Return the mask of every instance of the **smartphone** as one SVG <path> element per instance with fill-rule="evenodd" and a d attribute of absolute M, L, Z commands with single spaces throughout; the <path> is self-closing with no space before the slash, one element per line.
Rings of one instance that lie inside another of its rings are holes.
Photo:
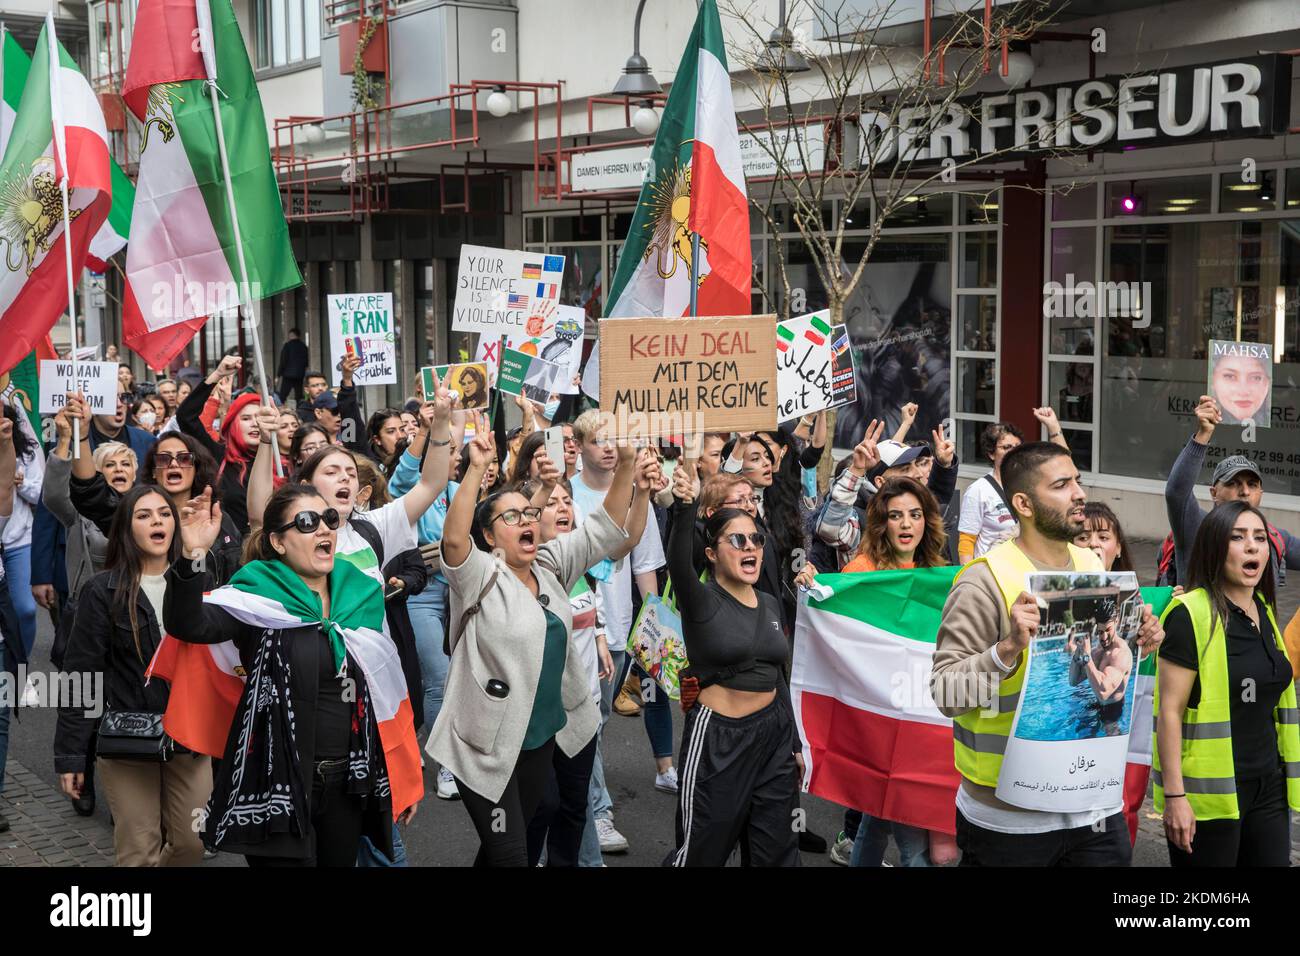
<path fill-rule="evenodd" d="M 406 590 L 404 586 L 397 587 L 388 587 L 385 591 L 383 600 L 388 601 L 394 598 L 405 594 Z"/>
<path fill-rule="evenodd" d="M 364 355 L 360 337 L 348 337 L 344 339 L 345 352 L 349 358 L 356 358 L 364 361 Z"/>
<path fill-rule="evenodd" d="M 562 474 L 565 470 L 564 447 L 564 435 L 563 426 L 552 426 L 544 430 L 544 446 L 547 454 Z"/>

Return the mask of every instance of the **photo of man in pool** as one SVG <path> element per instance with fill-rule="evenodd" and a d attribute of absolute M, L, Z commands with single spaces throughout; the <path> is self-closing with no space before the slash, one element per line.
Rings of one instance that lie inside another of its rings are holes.
<path fill-rule="evenodd" d="M 1127 735 L 1132 722 L 1132 693 L 1137 662 L 1136 638 L 1141 619 L 1142 602 L 1133 573 L 1079 574 L 1031 574 L 1030 589 L 1039 599 L 1043 622 L 1032 644 L 1032 663 L 1026 678 L 1015 737 L 1044 741 L 1079 740 Z"/>

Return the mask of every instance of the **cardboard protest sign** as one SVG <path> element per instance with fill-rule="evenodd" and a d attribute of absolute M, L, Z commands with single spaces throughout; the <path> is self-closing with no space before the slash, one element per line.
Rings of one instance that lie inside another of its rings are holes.
<path fill-rule="evenodd" d="M 56 414 L 66 405 L 66 394 L 81 391 L 87 401 L 92 414 L 113 415 L 116 411 L 119 392 L 117 378 L 118 362 L 75 362 L 76 377 L 74 379 L 74 363 L 70 360 L 41 360 L 39 366 L 39 413 L 44 414 Z"/>
<path fill-rule="evenodd" d="M 479 410 L 487 408 L 489 399 L 488 372 L 484 364 L 479 362 L 437 366 L 421 368 L 420 380 L 422 393 L 425 401 L 433 401 L 435 397 L 435 387 L 432 373 L 436 373 L 438 380 L 461 400 L 458 407 L 468 410 Z"/>
<path fill-rule="evenodd" d="M 452 326 L 453 331 L 478 332 L 490 339 L 522 333 L 532 317 L 548 307 L 552 309 L 557 305 L 565 264 L 565 256 L 463 245 L 457 274 Z"/>
<path fill-rule="evenodd" d="M 572 380 L 581 373 L 582 347 L 586 312 L 575 306 L 552 306 L 548 304 L 539 308 L 528 320 L 523 331 L 505 336 L 505 346 L 559 364 L 564 371 L 553 393 L 564 394 L 576 394 L 579 390 Z M 484 334 L 479 340 L 474 360 L 488 364 L 490 382 L 495 383 L 500 356 L 500 339 L 492 340 Z"/>
<path fill-rule="evenodd" d="M 694 432 L 770 430 L 777 426 L 775 315 L 756 316 L 661 318 L 613 318 L 600 320 L 600 404 L 602 411 L 615 417 L 620 434 L 635 438 L 649 438 Z"/>
<path fill-rule="evenodd" d="M 1151 705 L 1136 706 L 1140 651 L 1136 642 L 1145 604 L 1134 572 L 1095 573 L 1061 572 L 1028 574 L 1027 590 L 1039 599 L 1043 617 L 1026 653 L 1024 683 L 1004 754 L 996 791 L 998 798 L 1021 808 L 1058 812 L 1079 812 L 1117 807 L 1122 801 L 1131 732 L 1150 735 Z"/>
<path fill-rule="evenodd" d="M 852 359 L 845 325 L 831 326 L 828 309 L 780 322 L 776 328 L 778 416 L 781 421 L 788 421 L 854 400 L 856 392 L 852 372 Z M 844 367 L 847 362 L 849 375 L 844 375 Z"/>
<path fill-rule="evenodd" d="M 395 346 L 392 293 L 368 293 L 363 294 L 332 294 L 327 297 L 331 354 L 333 361 L 332 382 L 334 386 L 340 386 L 342 363 L 345 357 L 356 356 L 361 358 L 363 364 L 353 375 L 355 386 L 393 384 L 398 382 Z"/>
<path fill-rule="evenodd" d="M 1208 393 L 1215 399 L 1221 410 L 1223 424 L 1245 424 L 1252 421 L 1256 427 L 1271 427 L 1271 394 L 1273 374 L 1272 346 L 1263 344 L 1211 339 L 1209 344 Z"/>
<path fill-rule="evenodd" d="M 522 396 L 535 402 L 546 404 L 565 370 L 560 365 L 514 349 L 506 348 L 503 353 L 496 387 L 504 393 Z"/>

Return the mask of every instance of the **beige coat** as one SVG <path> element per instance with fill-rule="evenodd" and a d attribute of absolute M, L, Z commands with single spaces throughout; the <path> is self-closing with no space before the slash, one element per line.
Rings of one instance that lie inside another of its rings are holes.
<path fill-rule="evenodd" d="M 451 567 L 443 556 L 443 571 L 449 582 L 449 628 L 453 638 L 466 608 L 479 599 L 495 568 L 497 578 L 452 650 L 442 708 L 425 751 L 477 794 L 498 802 L 514 769 L 531 716 L 543 659 L 546 625 L 542 606 L 520 579 L 491 554 L 474 548 L 460 567 Z M 547 597 L 547 609 L 563 622 L 570 637 L 560 693 L 568 722 L 556 736 L 557 747 L 573 757 L 591 741 L 600 723 L 599 710 L 590 693 L 590 678 L 573 637 L 569 592 L 580 577 L 624 543 L 627 537 L 602 508 L 572 532 L 539 547 L 533 566 L 539 594 Z M 492 678 L 504 682 L 510 690 L 504 700 L 489 696 L 485 688 Z"/>

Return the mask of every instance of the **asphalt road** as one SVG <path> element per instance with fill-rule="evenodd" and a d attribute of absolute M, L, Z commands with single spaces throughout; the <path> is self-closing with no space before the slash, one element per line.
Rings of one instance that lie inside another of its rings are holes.
<path fill-rule="evenodd" d="M 604 857 L 609 866 L 659 866 L 673 844 L 675 797 L 654 790 L 655 767 L 642 719 L 614 715 L 606 729 L 604 757 L 608 783 L 615 803 L 614 820 L 618 829 L 629 839 L 629 852 Z M 459 801 L 436 800 L 433 774 L 426 774 L 427 798 L 404 835 L 410 864 L 424 866 L 469 866 L 477 850 L 477 841 L 467 813 Z M 57 785 L 52 766 L 52 743 L 56 716 L 52 710 L 22 709 L 11 725 L 10 757 Z M 809 830 L 832 840 L 842 826 L 843 810 L 817 797 L 805 794 L 802 801 Z M 1134 865 L 1168 866 L 1166 846 L 1158 834 L 1157 821 L 1147 818 L 1135 849 Z M 53 633 L 47 616 L 42 612 L 33 668 L 51 669 L 48 654 Z M 1288 622 L 1300 603 L 1300 574 L 1295 574 L 1279 600 L 1279 622 Z M 804 854 L 803 865 L 831 865 L 827 855 Z M 1137 542 L 1134 553 L 1144 557 L 1154 553 L 1155 542 Z M 223 855 L 204 865 L 242 865 L 242 859 Z M 682 713 L 673 707 L 674 739 L 680 742 Z M 96 817 L 109 826 L 106 800 L 99 800 Z M 1150 801 L 1143 808 L 1144 817 L 1151 813 Z M 1149 583 L 1149 573 L 1142 573 L 1143 583 Z M 887 860 L 897 858 L 892 846 Z"/>

